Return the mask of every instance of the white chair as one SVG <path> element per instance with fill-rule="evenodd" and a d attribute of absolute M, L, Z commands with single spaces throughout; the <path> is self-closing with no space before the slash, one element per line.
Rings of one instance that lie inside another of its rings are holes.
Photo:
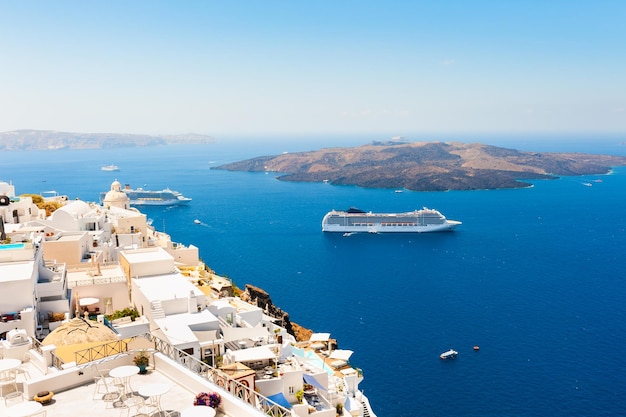
<path fill-rule="evenodd" d="M 122 390 L 118 382 L 115 378 L 108 376 L 108 369 L 98 370 L 96 367 L 96 371 L 100 374 L 94 377 L 94 384 L 95 382 L 93 399 L 101 399 L 109 404 L 106 406 L 116 407 L 122 401 Z"/>
<path fill-rule="evenodd" d="M 116 403 L 116 408 L 121 408 L 120 417 L 125 413 L 126 417 L 130 417 L 131 415 L 134 417 L 149 417 L 156 412 L 159 411 L 156 405 L 145 401 L 143 397 L 139 396 L 132 396 L 125 399 L 120 403 Z"/>
<path fill-rule="evenodd" d="M 25 399 L 23 393 L 19 391 L 15 391 L 8 394 L 4 397 L 5 407 L 9 407 L 20 403 L 24 401 Z"/>
<path fill-rule="evenodd" d="M 16 378 L 16 369 L 11 369 L 13 370 L 8 370 L 0 373 L 0 396 L 4 398 L 8 395 L 4 393 L 18 391 L 18 388 Z M 12 387 L 12 391 L 8 389 Z"/>
<path fill-rule="evenodd" d="M 28 366 L 27 362 L 30 361 L 30 355 L 27 351 L 27 353 L 25 353 L 22 360 L 22 364 L 16 369 L 16 379 L 18 375 L 23 375 L 23 380 L 25 381 L 30 379 L 30 374 L 28 370 Z"/>

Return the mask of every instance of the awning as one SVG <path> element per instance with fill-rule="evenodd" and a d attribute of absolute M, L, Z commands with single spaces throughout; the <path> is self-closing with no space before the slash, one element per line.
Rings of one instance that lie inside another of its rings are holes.
<path fill-rule="evenodd" d="M 303 373 L 303 379 L 306 383 L 315 387 L 323 390 L 326 391 L 326 388 L 325 388 L 311 375 L 305 373 L 304 375 Z"/>
<path fill-rule="evenodd" d="M 99 299 L 97 298 L 91 297 L 87 297 L 85 298 L 80 298 L 79 301 L 79 305 L 81 306 L 85 306 L 94 304 L 99 302 Z"/>
<path fill-rule="evenodd" d="M 194 335 L 195 335 L 199 342 L 203 342 L 214 341 L 219 339 L 219 336 L 217 335 L 218 331 L 216 330 L 206 330 L 202 331 L 192 331 Z"/>
<path fill-rule="evenodd" d="M 330 337 L 330 333 L 313 333 L 310 337 L 309 341 L 312 342 L 323 342 L 328 341 Z"/>
<path fill-rule="evenodd" d="M 286 408 L 292 408 L 292 406 L 282 392 L 279 392 L 279 393 L 266 397 L 273 402 L 277 404 Z"/>
<path fill-rule="evenodd" d="M 346 361 L 348 361 L 352 354 L 353 354 L 353 350 L 345 350 L 337 349 L 339 350 L 332 351 L 330 356 L 329 357 L 329 358 L 334 359 L 338 359 Z"/>
<path fill-rule="evenodd" d="M 228 350 L 228 354 L 233 360 L 233 362 L 247 362 L 263 360 L 276 358 L 276 353 L 266 346 L 237 350 L 233 351 Z"/>

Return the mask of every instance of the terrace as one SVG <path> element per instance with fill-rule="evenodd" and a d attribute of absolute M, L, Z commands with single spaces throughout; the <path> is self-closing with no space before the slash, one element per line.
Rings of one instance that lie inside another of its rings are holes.
<path fill-rule="evenodd" d="M 52 402 L 42 408 L 47 417 L 82 417 L 86 415 L 96 415 L 102 417 L 119 417 L 124 415 L 128 412 L 121 401 L 103 401 L 102 394 L 94 396 L 96 386 L 92 379 L 92 382 L 54 394 Z M 145 388 L 159 384 L 168 388 L 167 392 L 160 397 L 160 404 L 162 408 L 169 416 L 176 417 L 180 416 L 182 412 L 192 406 L 196 394 L 178 383 L 165 373 L 153 369 L 144 375 L 136 375 L 131 378 L 130 383 L 134 395 L 142 398 L 139 393 Z M 3 402 L 0 402 L 0 415 L 7 415 L 8 412 Z M 218 411 L 217 416 L 221 417 L 228 416 L 222 412 Z"/>
<path fill-rule="evenodd" d="M 133 338 L 92 347 L 75 353 L 73 362 L 66 362 L 43 346 L 36 346 L 29 353 L 30 360 L 21 364 L 22 373 L 17 378 L 17 389 L 23 392 L 25 398 L 32 399 L 41 392 L 54 391 L 53 401 L 42 409 L 48 417 L 85 415 L 86 412 L 100 416 L 121 416 L 133 413 L 120 401 L 103 401 L 104 395 L 95 395 L 95 380 L 117 367 L 131 365 L 137 349 L 150 349 L 150 366 L 146 375 L 134 374 L 128 377 L 128 392 L 142 401 L 148 397 L 143 390 L 150 386 L 167 387 L 158 400 L 165 414 L 176 417 L 184 416 L 183 411 L 193 406 L 194 397 L 201 392 L 216 392 L 222 397 L 222 404 L 217 410 L 217 417 L 270 415 L 278 417 L 291 415 L 289 411 L 204 363 L 153 336 L 147 334 Z M 0 415 L 10 415 L 2 402 L 0 406 Z M 51 366 L 47 366 L 46 356 L 50 356 Z"/>

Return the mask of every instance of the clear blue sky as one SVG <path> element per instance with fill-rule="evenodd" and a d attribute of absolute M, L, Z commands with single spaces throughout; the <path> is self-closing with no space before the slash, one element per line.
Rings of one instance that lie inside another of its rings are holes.
<path fill-rule="evenodd" d="M 193 132 L 214 135 L 260 135 L 377 133 L 409 136 L 419 132 L 626 133 L 626 1 L 340 1 L 64 1 L 0 1 L 0 131 L 31 128 L 86 132 L 169 134 Z"/>

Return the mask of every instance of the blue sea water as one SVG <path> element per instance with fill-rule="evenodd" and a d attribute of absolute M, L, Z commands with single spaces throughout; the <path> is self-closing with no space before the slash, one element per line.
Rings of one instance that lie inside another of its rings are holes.
<path fill-rule="evenodd" d="M 108 190 L 113 179 L 151 189 L 172 188 L 194 199 L 187 207 L 143 208 L 158 230 L 164 229 L 177 242 L 199 246 L 202 259 L 217 272 L 230 277 L 241 286 L 249 282 L 268 290 L 275 304 L 289 312 L 293 321 L 337 338 L 341 348 L 355 350 L 351 363 L 363 369 L 365 379 L 361 386 L 379 416 L 603 416 L 626 415 L 626 366 L 620 354 L 626 340 L 626 260 L 626 167 L 615 168 L 612 174 L 532 181 L 533 187 L 513 190 L 395 193 L 391 190 L 276 181 L 274 175 L 210 170 L 214 165 L 255 156 L 316 148 L 312 146 L 273 144 L 239 147 L 222 144 L 115 150 L 66 150 L 47 152 L 2 152 L 0 180 L 12 180 L 19 194 L 55 190 L 72 198 L 97 201 L 99 192 Z M 449 218 L 464 222 L 454 233 L 411 235 L 334 235 L 321 233 L 321 219 L 327 211 L 352 206 L 375 211 L 405 211 L 426 206 L 438 209 Z M 604 142 L 576 141 L 509 146 L 534 151 L 559 150 L 626 155 L 626 147 L 611 139 Z M 439 354 L 452 347 L 460 353 L 455 361 L 440 361 Z M 119 164 L 120 172 L 102 172 L 101 165 Z"/>

